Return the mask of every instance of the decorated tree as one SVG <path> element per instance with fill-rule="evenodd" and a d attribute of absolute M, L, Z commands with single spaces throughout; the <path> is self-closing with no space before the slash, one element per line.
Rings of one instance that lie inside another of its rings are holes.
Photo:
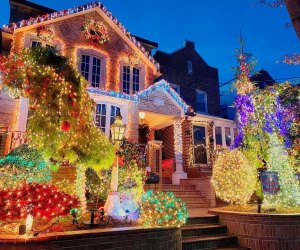
<path fill-rule="evenodd" d="M 28 129 L 30 142 L 35 146 L 40 149 L 45 157 L 54 161 L 68 161 L 72 164 L 87 166 L 91 167 L 97 171 L 101 169 L 108 168 L 112 163 L 114 156 L 113 147 L 103 132 L 95 127 L 92 114 L 94 110 L 94 104 L 86 91 L 87 83 L 67 59 L 55 53 L 54 49 L 47 49 L 40 47 L 36 47 L 16 52 L 12 51 L 9 57 L 2 58 L 1 63 L 2 79 L 4 86 L 10 89 L 16 89 L 23 96 L 29 99 L 30 103 L 30 111 Z"/>
<path fill-rule="evenodd" d="M 40 149 L 45 159 L 50 160 L 57 163 L 66 162 L 77 167 L 77 174 L 76 187 L 77 193 L 82 202 L 84 208 L 85 192 L 84 184 L 85 182 L 85 170 L 87 166 L 92 168 L 97 172 L 103 169 L 109 168 L 114 158 L 114 150 L 113 146 L 101 130 L 95 127 L 93 120 L 94 103 L 89 96 L 86 90 L 87 82 L 78 72 L 74 66 L 66 58 L 59 55 L 52 49 L 39 47 L 27 49 L 20 51 L 12 51 L 8 57 L 2 58 L 0 65 L 2 76 L 3 85 L 14 93 L 18 93 L 23 96 L 29 99 L 29 108 L 28 131 L 30 143 L 34 146 Z"/>
<path fill-rule="evenodd" d="M 249 54 L 245 53 L 242 47 L 237 56 L 239 64 L 237 71 L 237 79 L 235 83 L 237 90 L 236 104 L 238 116 L 238 133 L 234 143 L 233 148 L 241 148 L 248 159 L 253 164 L 259 169 L 266 169 L 269 171 L 274 171 L 278 174 L 280 187 L 281 187 L 278 193 L 272 197 L 272 204 L 276 205 L 293 206 L 299 204 L 300 188 L 296 184 L 295 172 L 291 164 L 294 160 L 293 154 L 287 155 L 288 149 L 292 148 L 296 138 L 293 139 L 294 130 L 299 131 L 296 119 L 297 115 L 294 108 L 288 104 L 288 100 L 282 96 L 283 91 L 279 89 L 286 89 L 288 86 L 272 86 L 262 90 L 255 87 L 255 84 L 250 81 L 249 75 L 253 67 Z M 270 198 L 265 196 L 267 202 Z"/>
<path fill-rule="evenodd" d="M 126 141 L 121 145 L 121 149 L 119 151 L 119 180 L 118 191 L 132 196 L 136 202 L 140 202 L 143 192 L 143 185 L 145 181 L 146 173 L 146 168 L 145 159 L 141 153 L 138 144 Z M 89 168 L 86 172 L 87 184 L 87 189 L 90 194 L 92 199 L 97 200 L 98 197 L 102 200 L 106 200 L 110 188 L 112 173 L 112 168 L 102 170 L 98 173 L 93 170 Z"/>
<path fill-rule="evenodd" d="M 44 183 L 48 183 L 51 179 L 51 174 L 49 166 L 44 160 L 39 150 L 30 147 L 24 144 L 18 147 L 13 150 L 4 158 L 0 159 L 0 171 L 1 175 L 0 182 L 0 188 L 14 188 L 18 187 L 21 183 L 26 182 L 32 183 L 33 182 Z"/>
<path fill-rule="evenodd" d="M 23 183 L 18 187 L 11 189 L 6 188 L 0 191 L 0 221 L 9 221 L 27 218 L 27 224 L 29 218 L 35 218 L 43 220 L 47 222 L 56 217 L 61 216 L 67 216 L 72 208 L 77 207 L 79 204 L 78 199 L 68 194 L 63 193 L 53 186 L 36 183 Z M 32 221 L 30 224 L 32 227 Z"/>
<path fill-rule="evenodd" d="M 156 192 L 149 190 L 143 195 L 141 205 L 141 221 L 147 226 L 165 226 L 170 227 L 174 226 L 179 227 L 185 224 L 188 217 L 186 204 L 182 203 L 181 199 L 175 197 L 173 193 L 169 192 Z"/>

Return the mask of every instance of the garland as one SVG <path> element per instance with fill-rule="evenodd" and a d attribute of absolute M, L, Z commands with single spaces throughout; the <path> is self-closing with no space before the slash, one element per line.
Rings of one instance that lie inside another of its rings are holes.
<path fill-rule="evenodd" d="M 37 27 L 36 31 L 37 37 L 43 41 L 48 42 L 52 41 L 53 37 L 54 37 L 54 33 L 53 29 L 47 26 L 43 25 L 42 25 L 38 27 Z"/>
<path fill-rule="evenodd" d="M 109 40 L 107 28 L 106 27 L 103 23 L 104 22 L 97 21 L 93 19 L 88 19 L 82 27 L 82 32 L 84 35 L 86 39 L 93 43 L 98 44 L 103 44 L 105 43 Z"/>

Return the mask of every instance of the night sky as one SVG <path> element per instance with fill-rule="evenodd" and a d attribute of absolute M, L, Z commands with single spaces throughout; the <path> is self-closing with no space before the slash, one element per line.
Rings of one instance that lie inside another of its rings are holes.
<path fill-rule="evenodd" d="M 300 82 L 300 66 L 291 66 L 281 63 L 276 63 L 276 60 L 280 59 L 287 53 L 300 52 L 300 43 L 293 28 L 286 28 L 285 24 L 290 21 L 286 8 L 271 8 L 261 5 L 255 5 L 256 0 L 152 0 L 103 0 L 102 2 L 122 23 L 131 33 L 159 43 L 159 50 L 171 52 L 183 46 L 183 42 L 187 39 L 195 42 L 197 51 L 208 64 L 219 69 L 219 76 L 221 84 L 233 78 L 234 73 L 231 68 L 236 66 L 235 49 L 239 47 L 239 37 L 241 32 L 246 42 L 246 51 L 252 53 L 257 61 L 256 70 L 264 69 L 268 71 L 273 78 L 281 82 L 288 78 L 299 77 L 292 82 L 296 83 Z M 35 0 L 35 2 L 54 9 L 60 10 L 90 2 L 89 0 L 73 0 L 63 1 Z M 9 19 L 9 0 L 1 0 L 1 7 L 0 24 L 7 24 Z M 228 91 L 228 85 L 222 90 L 222 103 L 229 103 L 233 101 L 234 94 Z"/>

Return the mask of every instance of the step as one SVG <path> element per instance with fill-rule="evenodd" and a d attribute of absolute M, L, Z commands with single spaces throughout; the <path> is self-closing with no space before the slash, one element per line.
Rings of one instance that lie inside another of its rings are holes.
<path fill-rule="evenodd" d="M 167 184 L 163 184 L 162 186 L 162 190 L 165 191 L 196 191 L 196 189 L 194 185 L 177 185 Z"/>
<path fill-rule="evenodd" d="M 219 224 L 195 224 L 191 225 L 185 225 L 181 228 L 182 236 L 183 238 L 190 237 L 195 237 L 207 235 L 223 235 L 227 233 L 227 227 Z"/>
<path fill-rule="evenodd" d="M 175 195 L 176 198 L 181 198 L 182 201 L 186 203 L 202 203 L 206 204 L 209 202 L 204 198 L 202 198 L 198 196 L 193 197 L 183 196 L 179 197 Z"/>
<path fill-rule="evenodd" d="M 191 237 L 183 238 L 182 241 L 182 249 L 185 250 L 209 249 L 212 249 L 226 247 L 238 247 L 238 239 L 236 236 L 226 235 L 217 235 L 213 236 L 207 236 Z"/>
<path fill-rule="evenodd" d="M 201 197 L 201 195 L 200 191 L 189 191 L 179 190 L 175 190 L 177 191 L 172 191 L 176 197 L 190 195 L 194 195 L 200 197 Z"/>
<path fill-rule="evenodd" d="M 210 204 L 204 203 L 188 203 L 186 204 L 188 209 L 203 208 L 209 208 L 211 207 Z"/>
<path fill-rule="evenodd" d="M 232 247 L 228 248 L 227 247 L 223 248 L 215 248 L 215 250 L 252 250 L 250 248 L 240 247 Z"/>
<path fill-rule="evenodd" d="M 213 215 L 207 214 L 202 216 L 202 215 L 198 217 L 189 217 L 187 220 L 186 225 L 203 224 L 214 224 L 219 223 L 219 219 L 217 215 Z"/>

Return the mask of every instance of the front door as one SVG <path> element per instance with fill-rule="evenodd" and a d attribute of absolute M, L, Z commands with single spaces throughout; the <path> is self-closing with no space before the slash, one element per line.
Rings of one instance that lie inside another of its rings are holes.
<path fill-rule="evenodd" d="M 194 157 L 194 164 L 207 164 L 207 158 L 206 139 L 206 127 L 202 126 L 198 126 L 194 125 L 193 128 L 193 145 L 194 153 L 193 151 Z"/>

